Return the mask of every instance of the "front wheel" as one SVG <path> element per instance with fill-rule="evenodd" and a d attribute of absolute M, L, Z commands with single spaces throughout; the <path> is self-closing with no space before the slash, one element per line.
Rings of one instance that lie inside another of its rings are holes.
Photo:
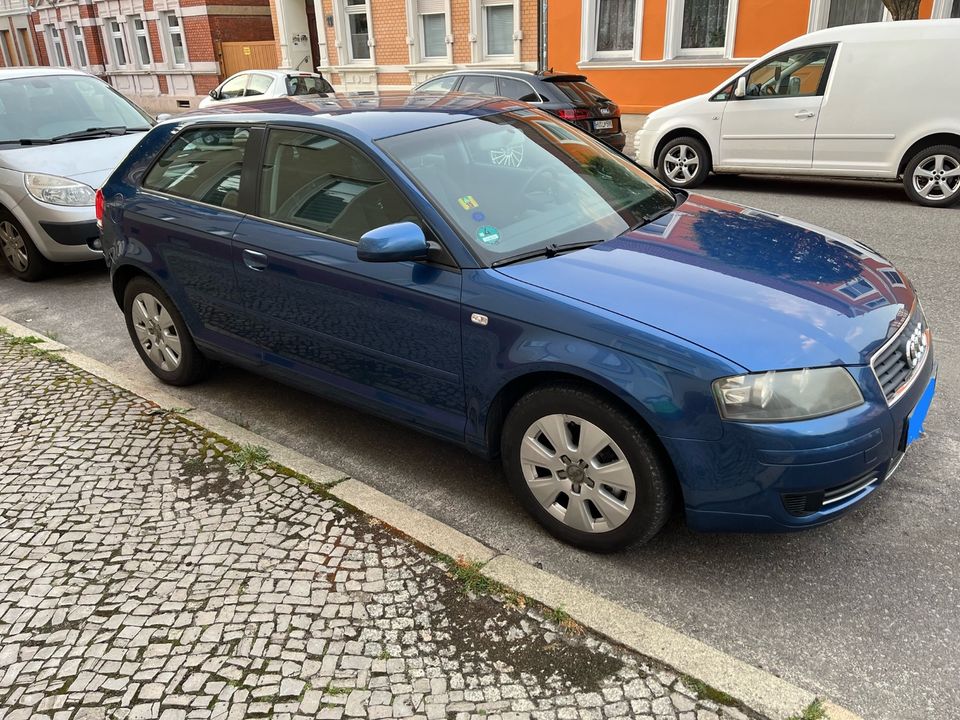
<path fill-rule="evenodd" d="M 5 210 L 0 210 L 0 251 L 12 273 L 20 279 L 29 282 L 41 279 L 49 273 L 50 263 L 40 252 L 20 223 L 10 214 Z"/>
<path fill-rule="evenodd" d="M 516 403 L 507 416 L 501 439 L 502 462 L 511 487 L 527 510 L 552 534 L 565 542 L 589 550 L 609 552 L 653 537 L 666 522 L 672 503 L 673 490 L 670 477 L 653 443 L 626 412 L 598 394 L 576 386 L 558 385 L 535 389 Z"/>
<path fill-rule="evenodd" d="M 683 189 L 697 187 L 705 181 L 710 171 L 709 151 L 698 138 L 686 136 L 672 139 L 662 148 L 657 161 L 657 168 L 660 178 L 670 186 Z"/>
<path fill-rule="evenodd" d="M 960 148 L 949 145 L 941 145 L 923 149 L 915 154 L 906 166 L 903 179 L 905 190 L 909 198 L 919 204 L 930 207 L 947 207 L 960 200 Z"/>

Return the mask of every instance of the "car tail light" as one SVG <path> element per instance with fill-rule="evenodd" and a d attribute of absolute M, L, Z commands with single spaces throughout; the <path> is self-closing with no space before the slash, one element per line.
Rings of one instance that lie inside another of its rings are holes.
<path fill-rule="evenodd" d="M 573 109 L 559 109 L 556 111 L 558 116 L 563 119 L 568 121 L 585 120 L 590 118 L 590 114 L 587 109 L 579 108 L 575 108 Z"/>
<path fill-rule="evenodd" d="M 95 210 L 97 225 L 101 230 L 103 226 L 104 208 L 104 197 L 102 189 L 97 189 L 95 196 Z"/>

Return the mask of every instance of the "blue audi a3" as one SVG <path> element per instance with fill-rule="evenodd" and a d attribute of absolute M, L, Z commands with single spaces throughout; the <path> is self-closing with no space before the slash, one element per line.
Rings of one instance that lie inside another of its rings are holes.
<path fill-rule="evenodd" d="M 865 245 L 777 215 L 668 189 L 627 159 L 557 118 L 516 102 L 468 96 L 410 96 L 327 100 L 283 99 L 173 119 L 152 129 L 106 183 L 96 200 L 105 256 L 132 341 L 147 367 L 166 384 L 197 382 L 214 360 L 229 362 L 406 424 L 502 463 L 511 486 L 526 509 L 555 537 L 590 550 L 611 550 L 654 537 L 677 506 L 692 528 L 713 531 L 777 531 L 807 528 L 839 518 L 885 483 L 920 433 L 934 393 L 936 370 L 931 334 L 915 291 L 902 273 Z"/>

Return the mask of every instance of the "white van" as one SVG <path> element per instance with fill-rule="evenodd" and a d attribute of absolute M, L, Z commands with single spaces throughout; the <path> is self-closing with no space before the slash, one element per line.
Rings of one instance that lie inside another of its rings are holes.
<path fill-rule="evenodd" d="M 861 24 L 833 28 L 805 35 L 780 46 L 709 93 L 670 105 L 652 113 L 635 136 L 636 160 L 675 187 L 688 188 L 701 184 L 709 172 L 789 174 L 878 179 L 902 179 L 909 198 L 923 205 L 945 207 L 960 199 L 960 71 L 956 62 L 960 48 L 960 20 L 923 20 Z"/>

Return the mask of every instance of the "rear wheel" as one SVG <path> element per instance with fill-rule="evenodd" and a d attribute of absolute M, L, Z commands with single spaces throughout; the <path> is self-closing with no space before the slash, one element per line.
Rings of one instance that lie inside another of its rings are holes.
<path fill-rule="evenodd" d="M 30 282 L 41 279 L 49 272 L 50 262 L 39 251 L 25 230 L 13 215 L 4 210 L 0 210 L 0 252 L 11 271 L 19 279 Z"/>
<path fill-rule="evenodd" d="M 554 536 L 577 547 L 597 551 L 610 551 L 653 538 L 668 518 L 673 492 L 670 478 L 653 443 L 627 413 L 598 394 L 573 385 L 556 385 L 535 389 L 516 403 L 507 416 L 501 439 L 502 462 L 511 487 L 527 510 Z"/>
<path fill-rule="evenodd" d="M 947 207 L 960 200 L 960 148 L 949 145 L 941 145 L 923 149 L 915 154 L 906 167 L 903 179 L 905 190 L 910 199 L 919 204 L 931 207 Z"/>
<path fill-rule="evenodd" d="M 710 171 L 710 158 L 708 150 L 700 140 L 691 136 L 685 136 L 672 139 L 663 147 L 659 155 L 657 165 L 658 173 L 662 180 L 671 186 L 685 189 L 699 186 L 704 182 Z"/>
<path fill-rule="evenodd" d="M 179 311 L 166 293 L 151 279 L 141 276 L 130 281 L 124 291 L 124 314 L 129 334 L 142 360 L 153 373 L 165 383 L 173 385 L 189 385 L 202 378 L 207 368 L 207 361 L 196 346 Z"/>

